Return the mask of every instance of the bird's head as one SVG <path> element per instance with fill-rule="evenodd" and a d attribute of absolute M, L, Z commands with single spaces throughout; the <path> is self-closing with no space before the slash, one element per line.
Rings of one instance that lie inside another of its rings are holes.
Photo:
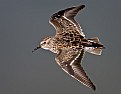
<path fill-rule="evenodd" d="M 39 44 L 40 45 L 36 47 L 32 52 L 33 52 L 41 48 L 48 50 L 50 50 L 51 47 L 53 43 L 53 37 L 46 37 L 48 38 L 44 38 Z"/>

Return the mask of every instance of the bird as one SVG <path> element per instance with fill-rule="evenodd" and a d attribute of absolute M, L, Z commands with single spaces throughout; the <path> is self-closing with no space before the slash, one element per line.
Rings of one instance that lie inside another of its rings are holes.
<path fill-rule="evenodd" d="M 32 52 L 33 52 L 39 49 L 40 48 L 51 51 L 52 52 L 56 55 L 55 58 L 55 60 L 57 63 L 62 69 L 63 70 L 72 77 L 76 79 L 76 80 L 80 82 L 84 85 L 90 88 L 95 91 L 96 90 L 96 86 L 95 86 L 87 75 L 82 66 L 82 60 L 85 54 L 85 52 L 89 52 L 89 53 L 97 55 L 101 55 L 103 47 L 104 48 L 105 48 L 103 44 L 99 41 L 98 37 L 88 38 L 86 38 L 84 33 L 83 30 L 80 25 L 75 19 L 75 17 L 79 11 L 83 9 L 86 6 L 84 5 L 80 5 L 76 6 L 70 7 L 55 13 L 50 17 L 49 22 L 55 29 L 56 33 L 54 36 L 50 36 L 43 39 L 42 40 L 39 44 Z"/>

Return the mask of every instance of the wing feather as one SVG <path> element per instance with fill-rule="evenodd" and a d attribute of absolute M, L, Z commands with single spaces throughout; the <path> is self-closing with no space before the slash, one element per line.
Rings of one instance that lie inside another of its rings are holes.
<path fill-rule="evenodd" d="M 74 72 L 73 78 L 77 79 L 77 80 L 86 86 L 93 89 L 94 91 L 96 88 L 89 78 L 88 77 L 83 69 L 80 64 L 76 65 L 78 64 L 74 65 L 76 64 L 72 65 L 72 70 L 73 68 Z"/>
<path fill-rule="evenodd" d="M 80 64 L 80 62 L 81 62 L 85 52 L 83 48 L 80 52 L 81 53 L 76 53 L 71 55 L 74 57 L 72 57 L 68 60 L 67 61 L 62 58 L 60 60 L 60 56 L 62 56 L 66 57 L 67 56 L 63 54 L 63 51 L 61 52 L 59 56 L 56 57 L 56 61 L 61 67 L 65 72 L 80 82 L 86 86 L 93 89 L 94 91 L 96 88 L 88 77 L 83 69 Z"/>
<path fill-rule="evenodd" d="M 83 33 L 81 28 L 77 21 L 75 21 L 74 17 L 76 16 L 79 11 L 85 7 L 85 5 L 81 5 L 79 6 L 68 8 L 64 10 L 62 10 L 52 15 L 49 21 L 51 25 L 52 24 L 56 30 L 56 34 L 60 34 L 58 35 L 62 34 L 65 29 L 66 32 L 70 32 L 70 30 L 72 30 L 79 35 L 83 37 L 85 37 L 84 33 Z"/>
<path fill-rule="evenodd" d="M 74 18 L 80 10 L 84 8 L 86 6 L 84 5 L 79 5 L 81 6 L 73 7 L 69 8 L 65 10 L 64 15 L 64 16 L 74 23 L 79 27 L 81 26 L 76 22 Z"/>

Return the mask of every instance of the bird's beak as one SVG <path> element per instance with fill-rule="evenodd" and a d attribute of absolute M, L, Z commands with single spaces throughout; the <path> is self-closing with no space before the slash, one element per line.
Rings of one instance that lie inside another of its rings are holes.
<path fill-rule="evenodd" d="M 32 53 L 41 48 L 41 46 L 37 46 L 32 52 Z"/>

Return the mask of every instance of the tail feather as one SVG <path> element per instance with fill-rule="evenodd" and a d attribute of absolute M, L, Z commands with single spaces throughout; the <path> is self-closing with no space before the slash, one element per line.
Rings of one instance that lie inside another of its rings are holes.
<path fill-rule="evenodd" d="M 102 51 L 102 48 L 89 47 L 85 47 L 85 51 L 86 51 L 93 54 L 97 55 L 101 55 Z"/>
<path fill-rule="evenodd" d="M 92 44 L 88 47 L 85 47 L 85 51 L 86 51 L 93 54 L 97 55 L 101 55 L 102 51 L 103 47 L 104 48 L 103 44 L 101 44 L 101 43 L 98 38 L 99 37 L 93 37 L 95 38 L 91 38 L 87 40 Z"/>
<path fill-rule="evenodd" d="M 99 37 L 93 37 L 95 38 L 91 38 L 87 40 L 92 44 L 89 46 L 94 47 L 96 47 L 99 48 L 97 47 L 102 48 L 106 48 L 102 45 L 104 44 L 101 44 L 101 43 L 98 38 Z"/>
<path fill-rule="evenodd" d="M 100 43 L 98 37 L 92 37 L 94 38 L 89 38 L 88 40 L 93 42 Z"/>

